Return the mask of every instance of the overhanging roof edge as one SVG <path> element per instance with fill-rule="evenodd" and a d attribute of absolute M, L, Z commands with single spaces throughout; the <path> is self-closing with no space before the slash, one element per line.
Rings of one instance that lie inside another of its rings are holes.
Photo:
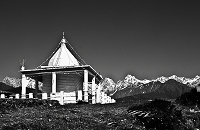
<path fill-rule="evenodd" d="M 45 72 L 49 72 L 64 71 L 71 71 L 82 70 L 86 69 L 92 73 L 93 75 L 99 77 L 97 78 L 101 80 L 102 79 L 103 79 L 101 75 L 94 70 L 90 65 L 85 65 L 81 66 L 77 66 L 69 67 L 70 66 L 66 67 L 54 67 L 40 68 L 34 69 L 22 70 L 18 71 L 23 74 L 31 74 Z"/>

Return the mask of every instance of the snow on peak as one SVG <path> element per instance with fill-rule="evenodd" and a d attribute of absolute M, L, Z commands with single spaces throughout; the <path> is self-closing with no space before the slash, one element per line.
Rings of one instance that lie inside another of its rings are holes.
<path fill-rule="evenodd" d="M 177 75 L 173 75 L 169 77 L 166 77 L 162 76 L 155 79 L 150 80 L 146 79 L 141 80 L 136 78 L 135 76 L 131 76 L 129 73 L 125 78 L 124 80 L 120 81 L 117 82 L 116 86 L 118 89 L 122 89 L 125 88 L 130 85 L 135 85 L 137 86 L 141 84 L 146 84 L 150 82 L 154 82 L 158 81 L 162 83 L 164 83 L 170 79 L 176 80 L 178 82 L 189 85 L 191 87 L 193 87 L 199 84 L 200 84 L 200 76 L 197 75 L 195 78 L 191 78 L 179 77 Z"/>
<path fill-rule="evenodd" d="M 146 79 L 142 80 L 138 79 L 134 76 L 131 76 L 129 73 L 125 78 L 125 80 L 124 81 L 128 83 L 131 83 L 137 85 L 135 84 L 141 83 L 145 84 L 151 82 L 151 80 Z"/>
<path fill-rule="evenodd" d="M 200 79 L 200 76 L 198 74 L 197 76 L 196 74 L 195 79 Z"/>
<path fill-rule="evenodd" d="M 101 84 L 103 85 L 103 89 L 106 91 L 110 91 L 111 92 L 110 95 L 111 95 L 117 91 L 120 90 L 124 89 L 128 87 L 130 87 L 137 88 L 142 86 L 151 82 L 155 82 L 160 81 L 158 82 L 164 83 L 169 80 L 172 79 L 183 84 L 185 84 L 191 87 L 194 87 L 200 84 L 200 76 L 197 75 L 195 78 L 191 78 L 179 77 L 176 75 L 174 75 L 167 77 L 162 76 L 155 79 L 149 80 L 150 79 L 145 79 L 141 80 L 136 78 L 136 77 L 129 74 L 123 79 L 125 80 L 120 80 L 115 83 L 112 79 L 108 78 L 105 78 L 103 82 Z"/>
<path fill-rule="evenodd" d="M 168 79 L 167 77 L 162 76 L 160 77 L 159 77 L 156 79 L 152 81 L 158 81 L 162 83 L 166 82 Z"/>
<path fill-rule="evenodd" d="M 21 79 L 13 77 L 10 77 L 6 76 L 3 80 L 2 82 L 8 85 L 12 86 L 16 88 L 17 87 L 21 87 L 22 83 L 21 85 Z M 26 80 L 28 83 L 26 87 L 31 88 L 35 88 L 35 80 L 28 77 L 27 76 Z M 39 82 L 39 86 L 38 84 L 39 90 L 42 90 L 42 82 Z"/>

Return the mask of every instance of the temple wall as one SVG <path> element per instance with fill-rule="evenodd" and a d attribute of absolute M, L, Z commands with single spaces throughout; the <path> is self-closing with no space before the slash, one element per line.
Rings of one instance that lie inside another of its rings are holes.
<path fill-rule="evenodd" d="M 57 90 L 56 90 L 57 92 L 62 91 L 67 92 L 71 92 L 79 90 L 82 90 L 83 86 L 83 77 L 81 75 L 77 74 L 57 74 L 57 82 L 56 87 L 57 85 Z"/>
<path fill-rule="evenodd" d="M 43 81 L 42 92 L 44 92 L 50 94 L 52 91 L 52 74 L 47 74 L 43 75 Z"/>
<path fill-rule="evenodd" d="M 79 90 L 82 90 L 83 88 L 83 77 L 80 75 L 75 73 L 69 74 L 63 74 L 57 73 L 56 76 L 56 92 L 64 91 L 65 92 L 71 92 Z M 47 74 L 43 75 L 43 84 L 42 91 L 48 93 L 48 94 L 52 92 L 52 74 Z"/>

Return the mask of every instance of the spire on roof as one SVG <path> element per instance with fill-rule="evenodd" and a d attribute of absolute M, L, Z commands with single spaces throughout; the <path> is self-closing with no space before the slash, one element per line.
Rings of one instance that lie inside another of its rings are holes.
<path fill-rule="evenodd" d="M 21 67 L 21 70 L 25 70 L 25 61 L 27 60 L 23 59 L 22 60 L 20 63 Z"/>
<path fill-rule="evenodd" d="M 76 57 L 74 57 L 73 53 L 67 48 L 66 43 L 69 44 L 67 40 L 66 40 L 64 36 L 64 31 L 63 33 L 63 37 L 61 41 L 60 47 L 59 48 L 54 54 L 49 61 L 48 66 L 78 66 L 80 65 L 79 62 Z"/>
<path fill-rule="evenodd" d="M 39 68 L 44 65 L 44 67 L 47 63 L 48 65 L 49 66 L 76 66 L 87 65 L 85 61 L 80 57 L 69 43 L 65 38 L 64 35 L 64 31 L 63 34 L 63 39 L 62 37 L 61 41 L 57 47 L 51 55 L 39 66 L 36 68 Z"/>
<path fill-rule="evenodd" d="M 63 33 L 63 37 L 61 41 L 61 43 L 66 43 L 69 42 L 65 39 L 64 35 L 64 31 Z"/>

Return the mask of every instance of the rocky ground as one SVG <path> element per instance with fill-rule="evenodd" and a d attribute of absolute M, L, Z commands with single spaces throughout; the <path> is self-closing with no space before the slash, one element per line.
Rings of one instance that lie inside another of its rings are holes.
<path fill-rule="evenodd" d="M 190 92 L 177 99 L 172 101 L 161 100 L 155 99 L 157 100 L 146 102 L 148 101 L 141 102 L 139 103 L 135 101 L 126 101 L 118 103 L 112 104 L 108 104 L 104 105 L 98 104 L 94 105 L 81 103 L 77 104 L 70 104 L 61 106 L 55 101 L 41 100 L 27 99 L 23 100 L 19 99 L 0 99 L 0 129 L 5 130 L 61 130 L 82 130 L 86 129 L 101 130 L 101 129 L 106 130 L 156 130 L 189 130 L 200 129 L 200 112 L 199 110 L 200 106 L 198 102 L 199 94 L 195 92 Z"/>

